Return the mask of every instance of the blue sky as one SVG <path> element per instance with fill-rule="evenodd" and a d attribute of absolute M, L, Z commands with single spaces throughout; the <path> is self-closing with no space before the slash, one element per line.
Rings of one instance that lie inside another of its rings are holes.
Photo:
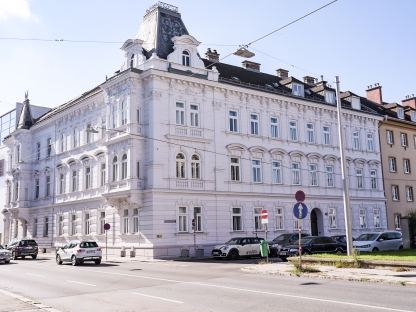
<path fill-rule="evenodd" d="M 367 86 L 379 82 L 383 87 L 383 100 L 390 102 L 400 102 L 406 95 L 416 93 L 415 79 L 416 65 L 414 58 L 416 31 L 414 20 L 416 0 L 340 0 L 321 11 L 253 45 L 252 49 L 257 55 L 250 60 L 261 63 L 261 71 L 273 74 L 278 67 L 288 69 L 291 75 L 301 79 L 304 75 L 321 76 L 332 84 L 335 75 L 340 76 L 342 90 L 349 90 L 364 96 Z M 122 43 L 113 44 L 0 40 L 0 114 L 12 109 L 15 102 L 23 100 L 25 91 L 29 90 L 31 104 L 54 107 L 74 98 L 104 81 L 106 75 L 110 76 L 121 66 L 123 54 L 120 49 Z M 156 2 L 148 0 L 123 0 L 115 1 L 93 0 L 0 0 L 0 39 L 5 37 L 109 41 L 122 42 L 137 35 L 138 27 L 147 8 Z M 167 2 L 178 7 L 188 31 L 202 43 L 199 50 L 202 56 L 208 47 L 216 48 L 223 57 L 234 50 L 236 46 L 249 42 L 325 4 L 330 0 L 284 0 L 266 1 L 230 0 L 226 1 L 214 0 L 206 1 L 172 0 Z M 239 66 L 243 59 L 231 55 L 223 61 Z"/>

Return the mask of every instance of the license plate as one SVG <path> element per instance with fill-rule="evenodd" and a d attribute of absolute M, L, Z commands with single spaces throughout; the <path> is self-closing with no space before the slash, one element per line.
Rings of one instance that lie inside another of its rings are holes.
<path fill-rule="evenodd" d="M 220 253 L 218 252 L 213 252 L 214 257 L 215 256 L 220 255 Z"/>
<path fill-rule="evenodd" d="M 95 251 L 87 251 L 87 253 L 92 254 L 90 253 L 95 253 Z"/>
<path fill-rule="evenodd" d="M 283 255 L 287 255 L 287 252 L 281 252 L 278 254 Z"/>

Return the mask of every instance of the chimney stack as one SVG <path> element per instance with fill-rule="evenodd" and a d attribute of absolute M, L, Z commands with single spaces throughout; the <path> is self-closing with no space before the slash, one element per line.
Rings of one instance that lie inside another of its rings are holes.
<path fill-rule="evenodd" d="M 308 85 L 314 85 L 315 83 L 315 78 L 310 76 L 304 76 L 303 79 L 304 79 L 304 83 L 306 83 Z"/>
<path fill-rule="evenodd" d="M 382 100 L 382 87 L 378 84 L 380 83 L 375 83 L 374 87 L 373 85 L 368 86 L 367 91 L 366 89 L 367 96 L 366 96 L 368 100 L 375 102 L 381 105 L 382 105 L 383 101 Z"/>
<path fill-rule="evenodd" d="M 416 98 L 413 93 L 412 95 L 408 95 L 403 101 L 402 99 L 402 106 L 406 107 L 410 107 L 414 109 L 416 109 Z"/>
<path fill-rule="evenodd" d="M 246 70 L 257 71 L 255 72 L 260 72 L 260 66 L 261 64 L 246 60 L 242 62 L 242 67 L 246 69 Z"/>
<path fill-rule="evenodd" d="M 283 79 L 288 78 L 289 74 L 289 71 L 285 69 L 280 68 L 276 70 L 277 74 L 277 76 Z"/>
<path fill-rule="evenodd" d="M 218 55 L 217 50 L 212 50 L 209 48 L 208 48 L 206 53 L 205 54 L 206 58 L 210 61 L 215 62 L 219 62 L 219 53 Z"/>

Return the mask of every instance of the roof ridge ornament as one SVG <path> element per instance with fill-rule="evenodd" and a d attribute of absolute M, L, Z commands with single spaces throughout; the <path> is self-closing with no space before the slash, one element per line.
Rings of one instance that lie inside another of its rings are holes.
<path fill-rule="evenodd" d="M 28 89 L 25 93 L 25 101 L 28 101 Z"/>

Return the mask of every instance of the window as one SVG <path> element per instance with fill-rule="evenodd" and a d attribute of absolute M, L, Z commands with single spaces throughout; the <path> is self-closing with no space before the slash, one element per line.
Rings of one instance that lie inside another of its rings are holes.
<path fill-rule="evenodd" d="M 176 157 L 176 177 L 184 179 L 185 177 L 185 158 L 183 154 L 182 153 L 178 153 Z"/>
<path fill-rule="evenodd" d="M 292 185 L 300 185 L 300 163 L 292 163 L 291 172 L 292 170 Z"/>
<path fill-rule="evenodd" d="M 51 157 L 52 147 L 52 142 L 51 138 L 48 138 L 47 141 L 47 158 L 50 158 Z"/>
<path fill-rule="evenodd" d="M 117 181 L 118 179 L 118 160 L 117 156 L 114 156 L 113 159 L 112 166 L 113 164 L 112 169 L 112 181 Z"/>
<path fill-rule="evenodd" d="M 61 133 L 60 138 L 60 151 L 63 152 L 65 151 L 65 137 L 63 133 Z"/>
<path fill-rule="evenodd" d="M 395 201 L 399 201 L 399 186 L 397 185 L 392 185 L 391 188 L 392 196 L 392 200 Z"/>
<path fill-rule="evenodd" d="M 19 181 L 15 181 L 14 184 L 14 201 L 17 201 L 19 198 Z"/>
<path fill-rule="evenodd" d="M 250 114 L 250 133 L 253 135 L 259 135 L 259 118 L 258 114 Z"/>
<path fill-rule="evenodd" d="M 121 107 L 120 106 L 121 112 L 121 125 L 123 125 L 127 124 L 127 115 L 128 117 L 127 110 L 127 105 L 126 101 L 122 101 L 120 105 Z"/>
<path fill-rule="evenodd" d="M 199 109 L 198 105 L 193 104 L 191 105 L 190 106 L 190 122 L 192 127 L 199 127 Z"/>
<path fill-rule="evenodd" d="M 181 232 L 186 232 L 188 231 L 187 216 L 187 208 L 185 207 L 179 207 L 179 219 L 178 226 L 179 224 L 178 231 Z"/>
<path fill-rule="evenodd" d="M 129 211 L 128 209 L 124 209 L 123 211 L 122 226 L 122 233 L 124 234 L 128 234 L 129 232 Z"/>
<path fill-rule="evenodd" d="M 403 159 L 403 166 L 404 174 L 410 174 L 411 170 L 410 163 L 410 159 Z"/>
<path fill-rule="evenodd" d="M 296 141 L 298 140 L 297 133 L 297 122 L 295 121 L 290 121 L 289 124 L 289 137 L 291 141 Z"/>
<path fill-rule="evenodd" d="M 307 142 L 310 143 L 315 143 L 315 139 L 314 124 L 312 123 L 308 123 L 306 124 L 307 138 Z"/>
<path fill-rule="evenodd" d="M 353 133 L 353 149 L 355 150 L 359 150 L 360 148 L 360 140 L 359 133 L 360 132 L 356 131 L 354 132 Z"/>
<path fill-rule="evenodd" d="M 76 218 L 77 220 L 76 214 L 71 214 L 70 220 L 71 224 L 71 235 L 73 236 L 77 234 L 77 229 Z"/>
<path fill-rule="evenodd" d="M 389 157 L 388 159 L 389 167 L 389 171 L 392 172 L 397 172 L 397 167 L 396 158 L 394 157 Z"/>
<path fill-rule="evenodd" d="M 139 215 L 138 208 L 134 208 L 136 209 L 133 209 L 133 232 L 134 234 L 139 233 Z"/>
<path fill-rule="evenodd" d="M 283 208 L 278 207 L 280 208 L 276 208 L 275 213 L 275 229 L 278 230 L 282 230 L 284 227 L 283 209 Z"/>
<path fill-rule="evenodd" d="M 332 166 L 326 166 L 325 169 L 326 169 L 327 187 L 333 187 L 335 186 L 334 179 L 334 167 Z"/>
<path fill-rule="evenodd" d="M 8 205 L 10 204 L 12 197 L 11 192 L 12 194 L 12 187 L 9 181 L 6 182 L 7 186 L 7 201 L 6 201 Z"/>
<path fill-rule="evenodd" d="M 130 57 L 130 66 L 131 68 L 134 67 L 134 59 L 135 55 L 133 53 Z"/>
<path fill-rule="evenodd" d="M 373 210 L 374 218 L 374 228 L 379 228 L 381 227 L 380 216 L 380 209 L 377 208 Z"/>
<path fill-rule="evenodd" d="M 46 177 L 46 181 L 45 196 L 48 197 L 52 194 L 50 194 L 51 178 L 50 175 L 47 175 Z"/>
<path fill-rule="evenodd" d="M 257 231 L 262 230 L 261 216 L 261 212 L 262 208 L 254 208 L 254 230 Z"/>
<path fill-rule="evenodd" d="M 232 230 L 235 231 L 242 231 L 242 213 L 241 208 L 232 208 Z"/>
<path fill-rule="evenodd" d="M 34 195 L 35 199 L 39 199 L 40 193 L 40 185 L 39 180 L 40 182 L 39 178 L 35 178 L 35 193 Z"/>
<path fill-rule="evenodd" d="M 362 208 L 359 211 L 359 220 L 360 228 L 364 229 L 367 228 L 366 219 L 366 210 Z"/>
<path fill-rule="evenodd" d="M 230 170 L 231 174 L 231 181 L 240 181 L 240 162 L 239 158 L 233 157 L 231 157 L 231 166 Z"/>
<path fill-rule="evenodd" d="M 49 232 L 49 219 L 48 217 L 44 217 L 44 226 L 43 237 L 47 237 Z"/>
<path fill-rule="evenodd" d="M 335 93 L 332 91 L 325 91 L 325 100 L 326 102 L 331 104 L 335 104 Z"/>
<path fill-rule="evenodd" d="M 4 159 L 0 159 L 0 177 L 4 175 Z"/>
<path fill-rule="evenodd" d="M 304 94 L 304 86 L 301 84 L 296 83 L 292 83 L 292 94 L 296 96 L 302 96 L 303 98 Z"/>
<path fill-rule="evenodd" d="M 200 160 L 198 155 L 194 154 L 191 158 L 191 175 L 192 179 L 199 179 L 201 178 L 200 169 Z"/>
<path fill-rule="evenodd" d="M 73 148 L 75 148 L 79 146 L 80 142 L 80 132 L 79 130 L 75 128 L 73 131 Z"/>
<path fill-rule="evenodd" d="M 404 109 L 402 107 L 398 107 L 397 110 L 397 117 L 401 119 L 404 119 Z"/>
<path fill-rule="evenodd" d="M 394 215 L 394 219 L 395 229 L 397 230 L 401 230 L 401 214 L 396 214 Z"/>
<path fill-rule="evenodd" d="M 16 155 L 17 163 L 21 162 L 22 161 L 21 156 L 21 148 L 20 144 L 16 146 Z"/>
<path fill-rule="evenodd" d="M 59 215 L 58 218 L 58 235 L 61 236 L 63 235 L 64 221 L 64 219 L 62 215 Z"/>
<path fill-rule="evenodd" d="M 72 170 L 72 192 L 74 192 L 78 191 L 78 171 L 76 170 Z"/>
<path fill-rule="evenodd" d="M 317 168 L 317 164 L 310 164 L 309 167 L 310 185 L 313 186 L 318 186 L 318 177 Z"/>
<path fill-rule="evenodd" d="M 392 145 L 394 144 L 394 140 L 393 131 L 389 130 L 386 130 L 386 136 L 387 144 Z"/>
<path fill-rule="evenodd" d="M 37 237 L 38 227 L 38 219 L 36 218 L 34 218 L 33 222 L 32 237 Z"/>
<path fill-rule="evenodd" d="M 122 180 L 127 179 L 127 154 L 123 154 L 122 159 L 121 170 L 122 168 L 121 175 Z"/>
<path fill-rule="evenodd" d="M 99 222 L 99 227 L 98 232 L 99 234 L 103 234 L 105 233 L 104 226 L 106 222 L 106 215 L 105 211 L 100 211 Z"/>
<path fill-rule="evenodd" d="M 232 132 L 238 132 L 238 115 L 237 111 L 229 111 L 229 131 Z"/>
<path fill-rule="evenodd" d="M 375 150 L 374 143 L 374 137 L 372 133 L 367 133 L 367 147 L 368 151 L 373 152 Z"/>
<path fill-rule="evenodd" d="M 279 126 L 277 117 L 271 117 L 270 120 L 270 136 L 273 138 L 278 138 L 279 136 Z"/>
<path fill-rule="evenodd" d="M 141 176 L 140 173 L 140 163 L 138 160 L 136 164 L 137 173 L 137 177 L 139 180 Z"/>
<path fill-rule="evenodd" d="M 331 138 L 330 127 L 328 126 L 323 126 L 323 144 L 326 145 L 330 145 L 331 143 Z"/>
<path fill-rule="evenodd" d="M 356 169 L 357 186 L 357 189 L 362 189 L 363 187 L 363 173 L 362 169 Z"/>
<path fill-rule="evenodd" d="M 329 228 L 331 229 L 335 229 L 337 227 L 336 222 L 336 209 L 334 208 L 329 208 L 328 213 L 328 218 Z"/>
<path fill-rule="evenodd" d="M 411 111 L 411 121 L 416 122 L 416 111 Z"/>
<path fill-rule="evenodd" d="M 414 200 L 413 191 L 413 187 L 411 186 L 406 186 L 406 200 L 409 202 L 413 202 Z"/>
<path fill-rule="evenodd" d="M 376 190 L 377 188 L 377 174 L 376 170 L 370 170 L 370 176 L 371 188 L 372 190 Z"/>
<path fill-rule="evenodd" d="M 202 218 L 201 207 L 194 207 L 194 214 L 193 223 L 194 225 L 193 230 L 196 232 L 202 232 Z"/>
<path fill-rule="evenodd" d="M 179 125 L 185 125 L 185 108 L 184 103 L 180 102 L 176 102 L 176 124 Z"/>
<path fill-rule="evenodd" d="M 41 155 L 41 147 L 40 142 L 37 142 L 36 145 L 36 160 L 38 160 L 39 162 Z"/>
<path fill-rule="evenodd" d="M 117 111 L 117 107 L 114 103 L 111 107 L 112 110 L 111 115 L 111 119 L 112 127 L 115 128 L 117 127 L 117 120 L 118 122 L 117 117 L 118 113 Z"/>
<path fill-rule="evenodd" d="M 252 160 L 252 174 L 253 182 L 256 183 L 260 183 L 262 182 L 261 169 L 261 161 L 259 160 Z"/>
<path fill-rule="evenodd" d="M 90 123 L 88 124 L 87 124 L 85 132 L 86 132 L 86 142 L 87 144 L 91 143 L 92 139 L 91 140 L 92 134 L 92 127 Z"/>
<path fill-rule="evenodd" d="M 101 138 L 104 138 L 106 129 L 106 120 L 104 116 L 101 120 L 101 133 L 100 131 Z"/>
<path fill-rule="evenodd" d="M 91 167 L 86 167 L 85 170 L 85 188 L 86 190 L 90 189 L 92 185 L 91 172 Z"/>
<path fill-rule="evenodd" d="M 89 213 L 85 213 L 84 216 L 84 233 L 85 235 L 89 235 L 90 233 L 90 228 L 91 224 L 90 215 Z"/>
<path fill-rule="evenodd" d="M 282 168 L 281 161 L 273 161 L 272 164 L 272 183 L 275 184 L 282 184 Z"/>
<path fill-rule="evenodd" d="M 100 186 L 104 186 L 106 182 L 106 165 L 105 163 L 101 163 L 100 170 Z"/>
<path fill-rule="evenodd" d="M 404 147 L 408 147 L 408 138 L 406 133 L 400 133 L 400 138 L 401 146 Z"/>
<path fill-rule="evenodd" d="M 59 176 L 59 194 L 63 194 L 65 191 L 65 175 L 62 173 L 60 173 Z"/>
<path fill-rule="evenodd" d="M 186 66 L 190 66 L 190 55 L 188 51 L 184 50 L 182 53 L 182 65 Z"/>

